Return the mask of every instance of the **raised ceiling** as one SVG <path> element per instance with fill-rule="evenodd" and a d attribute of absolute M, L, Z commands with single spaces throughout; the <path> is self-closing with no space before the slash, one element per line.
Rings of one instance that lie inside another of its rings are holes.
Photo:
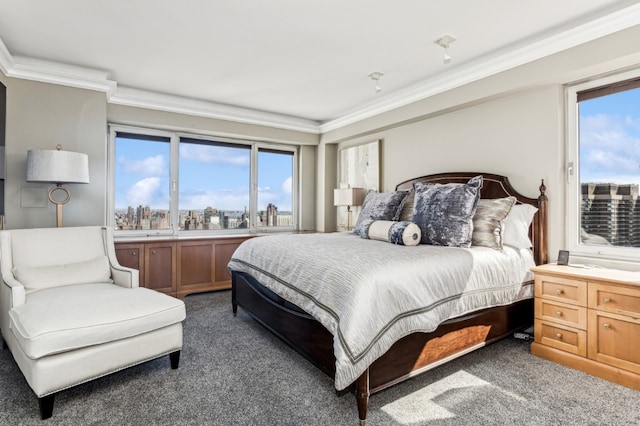
<path fill-rule="evenodd" d="M 445 1 L 325 0 L 321 1 L 265 0 L 122 0 L 100 1 L 72 0 L 0 0 L 0 68 L 6 75 L 107 91 L 110 102 L 159 108 L 312 131 L 332 128 L 416 100 L 456 83 L 463 84 L 488 73 L 500 71 L 640 23 L 640 6 L 636 0 L 539 0 L 526 2 L 509 0 L 449 0 Z M 443 49 L 433 42 L 447 33 L 457 39 L 449 48 L 451 63 L 443 64 Z M 368 74 L 374 71 L 384 72 L 378 93 Z"/>

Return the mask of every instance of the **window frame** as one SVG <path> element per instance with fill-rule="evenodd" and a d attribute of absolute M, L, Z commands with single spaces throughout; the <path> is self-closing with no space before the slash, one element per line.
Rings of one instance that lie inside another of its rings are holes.
<path fill-rule="evenodd" d="M 565 232 L 566 246 L 573 256 L 598 258 L 604 260 L 614 260 L 640 262 L 640 248 L 631 247 L 582 244 L 580 237 L 581 217 L 581 206 L 582 194 L 580 174 L 580 141 L 579 136 L 580 132 L 579 113 L 579 93 L 584 93 L 590 91 L 596 92 L 600 90 L 606 92 L 605 86 L 613 87 L 623 85 L 630 80 L 640 78 L 640 68 L 629 71 L 611 74 L 570 85 L 565 88 L 566 98 L 566 133 L 567 137 L 566 166 L 565 170 L 567 187 L 566 198 L 566 215 Z"/>
<path fill-rule="evenodd" d="M 107 226 L 113 228 L 115 237 L 167 236 L 166 237 L 209 235 L 228 235 L 253 233 L 280 232 L 291 232 L 298 230 L 299 218 L 299 208 L 298 204 L 299 196 L 299 146 L 244 139 L 236 139 L 204 134 L 197 134 L 175 131 L 125 125 L 110 123 L 108 127 L 107 166 Z M 249 229 L 193 230 L 179 230 L 179 156 L 180 142 L 182 138 L 187 139 L 209 141 L 216 143 L 224 143 L 249 146 L 251 162 L 250 167 Z M 168 230 L 115 230 L 115 152 L 116 138 L 119 133 L 136 134 L 143 136 L 156 136 L 169 138 L 170 142 L 170 204 L 170 225 Z M 258 174 L 258 153 L 259 149 L 288 152 L 292 153 L 292 207 L 293 222 L 292 226 L 257 226 Z"/>

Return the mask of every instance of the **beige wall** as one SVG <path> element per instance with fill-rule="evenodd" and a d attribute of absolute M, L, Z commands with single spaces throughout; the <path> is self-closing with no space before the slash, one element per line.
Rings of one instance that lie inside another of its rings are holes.
<path fill-rule="evenodd" d="M 552 260 L 564 245 L 565 213 L 565 109 L 564 84 L 640 64 L 640 53 L 637 42 L 640 38 L 640 25 L 528 64 L 483 79 L 379 115 L 323 134 L 321 138 L 321 147 L 339 143 L 356 143 L 378 138 L 383 140 L 381 164 L 382 191 L 392 190 L 397 183 L 410 178 L 432 173 L 458 171 L 475 171 L 495 173 L 508 176 L 513 186 L 527 196 L 536 197 L 541 178 L 545 180 L 549 200 L 549 252 Z M 331 199 L 318 197 L 318 211 L 331 203 Z M 318 164 L 319 169 L 324 167 L 327 174 L 334 173 L 335 164 Z"/>
<path fill-rule="evenodd" d="M 19 79 L 9 78 L 7 82 L 7 114 L 6 149 L 7 173 L 5 183 L 5 212 L 7 228 L 52 227 L 56 225 L 55 206 L 47 200 L 47 193 L 52 184 L 26 183 L 26 155 L 28 149 L 55 149 L 56 144 L 61 144 L 64 150 L 86 153 L 89 158 L 90 184 L 66 184 L 71 193 L 71 200 L 63 208 L 65 226 L 100 225 L 104 223 L 106 212 L 105 194 L 106 170 L 106 98 L 104 93 Z"/>
<path fill-rule="evenodd" d="M 6 78 L 7 94 L 7 129 L 6 138 L 7 176 L 5 182 L 5 212 L 7 227 L 12 229 L 55 226 L 55 206 L 47 201 L 47 191 L 54 185 L 26 183 L 26 154 L 28 149 L 54 149 L 59 142 L 64 150 L 88 153 L 91 184 L 66 184 L 72 195 L 71 200 L 63 208 L 65 226 L 100 225 L 106 224 L 107 170 L 107 126 L 109 122 L 139 126 L 145 126 L 230 137 L 290 144 L 302 144 L 299 160 L 302 166 L 300 176 L 301 192 L 298 198 L 301 212 L 300 227 L 305 230 L 314 230 L 315 224 L 316 146 L 319 138 L 318 134 L 313 134 L 165 112 L 107 104 L 106 93 L 14 78 Z"/>

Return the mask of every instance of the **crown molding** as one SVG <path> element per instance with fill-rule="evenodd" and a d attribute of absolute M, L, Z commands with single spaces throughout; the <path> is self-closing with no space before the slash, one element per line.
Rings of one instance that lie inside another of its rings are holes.
<path fill-rule="evenodd" d="M 0 38 L 0 69 L 6 76 L 105 92 L 109 103 L 180 113 L 237 122 L 316 134 L 322 134 L 441 93 L 524 64 L 640 24 L 640 3 L 626 8 L 489 60 L 450 73 L 438 75 L 426 81 L 362 106 L 336 119 L 321 123 L 316 121 L 200 100 L 118 86 L 116 81 L 109 79 L 108 72 L 12 55 Z"/>
<path fill-rule="evenodd" d="M 73 66 L 54 62 L 25 57 L 11 55 L 4 42 L 0 38 L 0 70 L 8 77 L 23 79 L 105 92 L 109 103 L 138 107 L 205 117 L 254 125 L 264 126 L 315 134 L 319 134 L 319 122 L 295 117 L 182 97 L 118 86 L 117 82 L 109 79 L 109 73 L 105 71 Z"/>
<path fill-rule="evenodd" d="M 13 59 L 12 56 L 6 47 L 2 39 L 0 39 L 0 70 L 6 75 L 8 75 L 10 70 L 14 67 Z"/>
<path fill-rule="evenodd" d="M 461 86 L 542 58 L 634 26 L 640 24 L 640 4 L 636 4 L 616 12 L 510 52 L 498 57 L 455 72 L 443 74 L 413 86 L 358 109 L 339 118 L 325 122 L 320 125 L 320 134 L 325 133 L 357 122 L 407 105 Z"/>
<path fill-rule="evenodd" d="M 211 118 L 248 124 L 271 127 L 308 133 L 319 134 L 319 122 L 285 115 L 261 111 L 177 96 L 126 87 L 118 87 L 117 91 L 109 99 L 109 103 L 164 111 Z"/>
<path fill-rule="evenodd" d="M 104 92 L 108 95 L 116 91 L 117 85 L 115 81 L 109 79 L 109 74 L 105 71 L 86 68 L 26 57 L 16 56 L 12 56 L 6 48 L 3 42 L 0 45 L 0 65 L 4 73 L 9 77 L 17 78 L 86 89 Z"/>

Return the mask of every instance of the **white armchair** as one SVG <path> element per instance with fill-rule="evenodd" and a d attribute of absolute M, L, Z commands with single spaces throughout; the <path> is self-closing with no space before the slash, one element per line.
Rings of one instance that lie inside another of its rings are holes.
<path fill-rule="evenodd" d="M 106 227 L 69 227 L 0 231 L 0 269 L 2 277 L 0 292 L 0 327 L 4 347 L 8 347 L 28 383 L 38 398 L 41 416 L 44 420 L 52 415 L 56 392 L 161 356 L 169 354 L 172 369 L 178 368 L 182 340 L 182 322 L 185 317 L 185 307 L 182 301 L 161 293 L 138 286 L 138 271 L 120 266 L 115 255 L 112 230 Z"/>

